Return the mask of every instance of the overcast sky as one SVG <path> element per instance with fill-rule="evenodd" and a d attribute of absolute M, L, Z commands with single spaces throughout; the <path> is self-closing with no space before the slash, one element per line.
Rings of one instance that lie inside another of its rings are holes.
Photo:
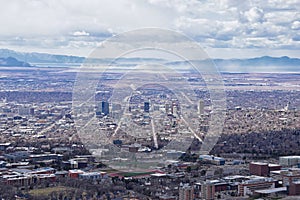
<path fill-rule="evenodd" d="M 165 28 L 181 32 L 196 40 L 208 53 L 212 58 L 227 58 L 232 57 L 237 58 L 263 56 L 262 55 L 299 57 L 300 43 L 300 0 L 196 0 L 89 0 L 85 1 L 79 0 L 0 0 L 0 47 L 29 52 L 33 51 L 86 56 L 103 40 L 113 35 L 134 29 L 146 27 L 156 27 Z"/>

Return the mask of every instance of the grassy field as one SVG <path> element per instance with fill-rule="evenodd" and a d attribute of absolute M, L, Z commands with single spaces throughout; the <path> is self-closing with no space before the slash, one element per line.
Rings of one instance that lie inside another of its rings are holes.
<path fill-rule="evenodd" d="M 102 172 L 111 173 L 118 172 L 118 171 L 114 169 L 110 169 L 109 168 L 105 169 L 101 169 Z"/>
<path fill-rule="evenodd" d="M 146 175 L 153 174 L 153 172 L 122 172 L 118 174 L 125 176 L 123 177 L 131 177 L 135 176 Z"/>
<path fill-rule="evenodd" d="M 29 192 L 30 195 L 35 196 L 48 195 L 52 193 L 53 192 L 59 192 L 63 191 L 72 190 L 73 188 L 66 187 L 60 186 L 56 186 L 58 187 L 53 187 L 38 189 L 34 189 L 30 191 Z"/>

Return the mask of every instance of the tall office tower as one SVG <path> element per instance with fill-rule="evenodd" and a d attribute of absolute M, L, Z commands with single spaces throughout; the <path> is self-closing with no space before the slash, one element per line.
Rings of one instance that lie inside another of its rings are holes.
<path fill-rule="evenodd" d="M 193 187 L 189 186 L 185 186 L 187 185 L 184 186 L 179 189 L 179 200 L 194 200 L 194 191 Z"/>
<path fill-rule="evenodd" d="M 172 108 L 172 113 L 175 115 L 177 115 L 178 109 L 179 108 L 175 105 L 172 106 L 173 110 Z"/>
<path fill-rule="evenodd" d="M 165 104 L 165 112 L 168 113 L 169 113 L 170 105 L 171 104 Z"/>
<path fill-rule="evenodd" d="M 284 109 L 285 111 L 289 111 L 290 103 L 291 102 L 288 102 Z"/>
<path fill-rule="evenodd" d="M 171 114 L 173 114 L 174 110 L 174 105 L 172 103 L 170 108 L 171 110 Z"/>
<path fill-rule="evenodd" d="M 101 110 L 103 114 L 104 116 L 105 114 L 105 116 L 109 114 L 109 103 L 108 102 L 104 102 L 104 101 L 100 104 L 103 104 L 101 106 Z"/>
<path fill-rule="evenodd" d="M 148 102 L 144 102 L 144 112 L 148 112 L 149 114 L 150 108 L 150 103 Z"/>
<path fill-rule="evenodd" d="M 29 112 L 31 116 L 34 116 L 35 112 L 34 108 L 30 108 Z"/>
<path fill-rule="evenodd" d="M 98 116 L 102 114 L 102 102 L 98 103 L 100 102 L 97 102 L 96 107 L 96 115 Z"/>
<path fill-rule="evenodd" d="M 204 114 L 204 101 L 203 100 L 199 100 L 198 107 L 198 113 L 199 115 Z"/>

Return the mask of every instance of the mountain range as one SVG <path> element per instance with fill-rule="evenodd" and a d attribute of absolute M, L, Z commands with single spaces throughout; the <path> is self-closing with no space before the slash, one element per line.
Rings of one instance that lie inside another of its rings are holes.
<path fill-rule="evenodd" d="M 233 69 L 233 68 L 238 71 L 246 69 L 248 71 L 252 69 L 258 70 L 263 68 L 267 70 L 278 69 L 281 71 L 300 71 L 300 58 L 291 58 L 286 56 L 278 57 L 263 56 L 261 57 L 242 59 L 222 59 L 202 60 L 196 61 L 204 64 L 213 61 L 216 65 L 222 71 L 229 71 Z M 45 65 L 49 66 L 57 64 L 61 64 L 68 67 L 68 64 L 73 64 L 77 66 L 86 61 L 85 57 L 62 55 L 58 55 L 43 53 L 31 53 L 19 52 L 7 49 L 0 49 L 0 66 L 17 66 L 28 67 L 32 65 L 41 66 Z M 121 58 L 116 61 L 113 59 L 106 58 L 108 59 L 89 59 L 89 62 L 94 62 L 106 64 L 111 62 L 116 64 L 125 65 L 135 65 L 147 61 L 147 62 L 158 63 L 166 65 L 172 65 L 179 66 L 188 64 L 188 61 L 180 61 L 170 62 L 166 60 L 153 58 Z"/>
<path fill-rule="evenodd" d="M 0 66 L 9 67 L 32 67 L 29 63 L 17 60 L 17 59 L 13 57 L 9 57 L 3 58 L 0 57 Z"/>
<path fill-rule="evenodd" d="M 84 57 L 72 56 L 60 55 L 56 55 L 44 53 L 29 52 L 31 53 L 25 52 L 19 52 L 7 49 L 0 49 L 0 57 L 5 58 L 9 57 L 13 57 L 21 61 L 31 63 L 82 63 L 85 59 Z"/>

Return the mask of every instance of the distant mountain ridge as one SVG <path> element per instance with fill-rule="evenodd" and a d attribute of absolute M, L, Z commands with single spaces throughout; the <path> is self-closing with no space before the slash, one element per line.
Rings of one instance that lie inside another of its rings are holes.
<path fill-rule="evenodd" d="M 280 57 L 276 57 L 265 56 L 261 57 L 245 59 L 230 59 L 226 60 L 222 59 L 214 59 L 214 62 L 218 65 L 228 65 L 237 64 L 241 66 L 271 66 L 276 65 L 281 66 L 285 65 L 292 66 L 300 66 L 300 59 L 296 58 L 291 58 L 287 56 Z"/>
<path fill-rule="evenodd" d="M 244 59 L 220 59 L 204 60 L 192 61 L 198 63 L 203 66 L 204 65 L 211 66 L 212 62 L 216 65 L 218 71 L 225 72 L 262 72 L 291 72 L 296 73 L 300 72 L 300 59 L 296 58 L 291 58 L 286 56 L 278 57 L 263 56 L 261 57 L 252 58 Z M 171 62 L 166 63 L 166 65 L 175 66 L 183 66 L 188 64 L 188 61 L 177 61 Z"/>
<path fill-rule="evenodd" d="M 19 52 L 7 49 L 0 49 L 0 58 L 7 58 L 11 57 L 10 59 L 14 58 L 20 61 L 19 65 L 24 66 L 28 66 L 28 63 L 34 64 L 39 65 L 37 64 L 49 63 L 49 65 L 54 64 L 80 64 L 84 62 L 95 62 L 105 64 L 113 63 L 111 64 L 130 65 L 135 65 L 147 61 L 150 63 L 158 63 L 166 65 L 173 65 L 178 66 L 188 64 L 188 61 L 168 61 L 163 59 L 149 58 L 121 58 L 117 60 L 107 58 L 105 59 L 88 59 L 87 61 L 85 57 L 62 55 L 56 55 L 44 53 L 31 53 Z M 220 70 L 225 70 L 223 71 L 231 70 L 233 66 L 237 67 L 241 69 L 250 68 L 246 70 L 251 70 L 250 67 L 258 67 L 262 66 L 266 69 L 268 66 L 272 67 L 279 66 L 283 69 L 287 69 L 287 71 L 300 71 L 300 58 L 291 58 L 286 56 L 278 57 L 263 56 L 261 57 L 242 59 L 228 59 L 196 60 L 203 65 L 212 61 L 218 66 Z M 3 60 L 2 63 L 6 63 Z"/>
<path fill-rule="evenodd" d="M 85 58 L 83 57 L 74 56 L 60 55 L 56 55 L 44 53 L 34 53 L 36 52 L 31 53 L 19 52 L 7 49 L 0 49 L 0 57 L 6 58 L 9 57 L 13 57 L 21 61 L 31 63 L 80 63 L 84 62 Z"/>
<path fill-rule="evenodd" d="M 0 66 L 11 67 L 32 67 L 29 63 L 17 60 L 17 59 L 13 57 L 1 58 L 0 56 Z"/>
<path fill-rule="evenodd" d="M 196 61 L 197 62 L 204 64 L 212 61 L 218 66 L 228 66 L 232 65 L 245 66 L 299 66 L 300 68 L 300 59 L 296 58 L 291 58 L 286 56 L 280 57 L 261 56 L 263 57 L 250 58 L 246 59 L 215 59 L 207 60 L 209 59 Z M 177 61 L 173 62 L 169 62 L 165 64 L 172 65 L 176 65 L 187 64 L 190 62 L 186 61 Z"/>

